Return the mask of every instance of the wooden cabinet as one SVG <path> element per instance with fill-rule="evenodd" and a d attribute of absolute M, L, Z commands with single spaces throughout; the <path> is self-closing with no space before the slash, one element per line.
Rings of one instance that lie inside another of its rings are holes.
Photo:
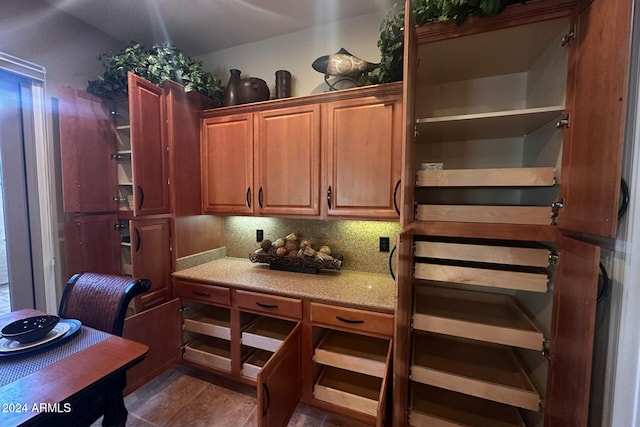
<path fill-rule="evenodd" d="M 122 270 L 122 264 L 120 242 L 120 234 L 118 230 L 118 219 L 115 213 L 108 214 L 76 216 L 65 224 L 64 228 L 65 250 L 65 267 L 67 272 L 73 272 L 88 271 L 107 274 L 119 274 Z"/>
<path fill-rule="evenodd" d="M 301 310 L 291 311 L 300 300 L 228 289 L 180 280 L 176 280 L 175 292 L 182 297 L 184 306 L 183 317 L 184 360 L 191 365 L 250 384 L 255 384 L 257 390 L 258 426 L 285 426 L 294 411 L 300 396 L 300 386 Z"/>
<path fill-rule="evenodd" d="M 322 94 L 208 111 L 202 114 L 203 211 L 209 213 L 331 218 L 397 219 L 398 215 L 398 191 L 400 175 L 401 125 L 402 103 L 398 83 Z"/>
<path fill-rule="evenodd" d="M 488 18 L 474 18 L 460 26 L 448 21 L 415 27 L 407 15 L 405 38 L 405 116 L 401 232 L 398 243 L 397 312 L 394 369 L 394 425 L 505 425 L 522 426 L 587 425 L 600 248 L 584 241 L 587 234 L 615 237 L 628 65 L 630 1 L 595 0 L 586 6 L 578 1 L 540 1 L 507 8 L 502 14 Z M 594 53 L 604 49 L 612 56 L 604 61 Z"/>
<path fill-rule="evenodd" d="M 326 193 L 326 203 L 323 202 L 325 217 L 365 217 L 375 219 L 397 219 L 399 212 L 397 194 L 400 182 L 401 154 L 401 125 L 402 105 L 400 96 L 389 96 L 339 101 L 323 104 L 323 147 L 324 151 L 323 178 L 323 189 Z"/>
<path fill-rule="evenodd" d="M 339 408 L 369 423 L 382 427 L 386 420 L 387 390 L 390 384 L 393 328 L 393 315 L 311 302 L 310 307 L 310 320 L 314 333 L 314 347 L 313 351 L 314 373 L 313 399 Z"/>

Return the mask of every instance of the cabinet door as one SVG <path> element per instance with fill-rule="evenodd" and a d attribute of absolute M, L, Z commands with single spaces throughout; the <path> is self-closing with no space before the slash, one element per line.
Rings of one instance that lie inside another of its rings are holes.
<path fill-rule="evenodd" d="M 182 325 L 180 309 L 180 300 L 176 298 L 166 303 L 147 311 L 126 318 L 123 330 L 123 337 L 132 340 L 145 344 L 150 348 L 142 362 L 127 370 L 127 386 L 125 390 L 126 395 L 143 385 L 170 367 L 180 362 L 182 358 L 181 346 L 182 342 Z"/>
<path fill-rule="evenodd" d="M 569 238 L 560 236 L 557 243 L 560 260 L 555 282 L 549 372 L 547 383 L 545 427 L 562 426 L 587 426 L 588 416 L 594 335 L 600 252 L 599 247 Z"/>
<path fill-rule="evenodd" d="M 170 245 L 170 218 L 159 218 L 157 219 L 142 219 L 130 221 L 131 243 L 131 250 L 133 269 L 133 276 L 145 278 L 151 280 L 151 290 L 135 298 L 136 312 L 142 311 L 167 301 L 170 295 L 170 275 L 172 271 Z"/>
<path fill-rule="evenodd" d="M 616 236 L 618 203 L 619 199 L 625 116 L 626 112 L 630 49 L 631 0 L 595 0 L 577 16 L 569 72 L 567 106 L 570 122 L 565 134 L 560 198 L 564 199 L 564 208 L 558 219 L 559 228 L 568 230 L 612 237 Z"/>
<path fill-rule="evenodd" d="M 320 155 L 320 111 L 319 104 L 306 106 L 296 107 L 260 112 L 256 114 L 256 153 L 257 179 L 255 187 L 258 192 L 258 212 L 267 215 L 319 215 Z"/>
<path fill-rule="evenodd" d="M 122 273 L 122 263 L 120 249 L 120 234 L 116 226 L 119 222 L 115 213 L 106 215 L 90 215 L 77 217 L 66 223 L 64 228 L 65 250 L 66 279 L 76 273 L 84 271 L 118 275 Z"/>
<path fill-rule="evenodd" d="M 201 141 L 203 211 L 207 213 L 252 214 L 254 209 L 252 189 L 253 179 L 253 115 L 250 113 L 203 119 Z"/>
<path fill-rule="evenodd" d="M 59 88 L 59 117 L 61 162 L 63 193 L 63 206 L 65 212 L 87 213 L 114 211 L 119 207 L 114 199 L 118 193 L 116 169 L 116 165 L 111 156 L 115 153 L 115 136 L 108 112 L 101 100 L 87 93 L 77 89 L 63 86 Z"/>
<path fill-rule="evenodd" d="M 326 192 L 326 200 L 322 203 L 327 217 L 353 217 L 377 219 L 398 219 L 396 195 L 400 180 L 401 166 L 402 106 L 400 97 L 388 97 L 382 98 L 370 97 L 362 99 L 339 101 L 323 105 L 324 157 L 324 170 L 322 190 Z"/>
<path fill-rule="evenodd" d="M 257 375 L 258 427 L 281 427 L 287 425 L 289 419 L 296 408 L 300 395 L 300 355 L 301 325 L 298 324 Z"/>
<path fill-rule="evenodd" d="M 170 211 L 168 152 L 167 146 L 165 96 L 163 89 L 129 72 L 128 76 L 129 106 L 129 112 L 131 131 L 131 140 L 135 209 L 134 216 L 166 213 Z"/>

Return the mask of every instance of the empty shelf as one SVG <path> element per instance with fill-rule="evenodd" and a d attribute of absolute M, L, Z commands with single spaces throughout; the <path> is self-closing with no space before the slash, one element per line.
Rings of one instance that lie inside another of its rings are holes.
<path fill-rule="evenodd" d="M 540 186 L 553 186 L 555 183 L 555 168 L 549 167 L 541 167 L 537 168 L 502 168 L 480 169 L 455 169 L 433 170 L 419 170 L 417 173 L 418 177 L 417 184 L 420 187 L 517 187 Z"/>
<path fill-rule="evenodd" d="M 381 378 L 385 375 L 388 357 L 391 346 L 388 340 L 343 332 L 330 330 L 324 336 L 316 348 L 314 358 L 316 363 L 332 366 L 359 373 L 375 376 Z"/>
<path fill-rule="evenodd" d="M 552 208 L 549 206 L 510 206 L 488 205 L 427 205 L 421 204 L 417 206 L 416 219 L 422 221 L 468 222 L 475 223 L 523 224 L 538 225 L 549 225 L 552 221 Z"/>
<path fill-rule="evenodd" d="M 549 264 L 550 250 L 543 248 L 533 248 L 470 244 L 424 241 L 419 241 L 415 243 L 415 256 L 429 258 L 488 263 L 525 266 L 547 268 Z"/>

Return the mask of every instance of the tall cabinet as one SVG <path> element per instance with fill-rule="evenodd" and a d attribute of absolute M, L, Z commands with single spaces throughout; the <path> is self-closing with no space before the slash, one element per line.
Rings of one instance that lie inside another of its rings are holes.
<path fill-rule="evenodd" d="M 629 50 L 630 1 L 596 0 L 590 2 L 534 0 L 524 5 L 513 5 L 495 17 L 468 20 L 462 25 L 442 21 L 414 27 L 410 12 L 405 16 L 404 71 L 405 124 L 401 202 L 401 232 L 398 241 L 397 301 L 394 370 L 394 425 L 431 426 L 550 426 L 587 425 L 600 249 L 591 243 L 593 236 L 615 237 L 617 220 Z"/>

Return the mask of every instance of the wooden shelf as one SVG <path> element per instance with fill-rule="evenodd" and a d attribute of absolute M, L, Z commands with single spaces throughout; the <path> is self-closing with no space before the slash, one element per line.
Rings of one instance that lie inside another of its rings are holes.
<path fill-rule="evenodd" d="M 190 316 L 184 318 L 183 329 L 186 331 L 193 332 L 227 340 L 231 340 L 230 325 L 230 313 L 228 309 L 220 308 L 211 306 L 206 308 L 204 312 L 201 313 L 197 312 Z"/>
<path fill-rule="evenodd" d="M 322 371 L 319 378 L 314 387 L 314 398 L 326 402 L 370 415 L 376 417 L 384 383 L 383 379 L 353 372 L 330 367 L 325 367 Z"/>
<path fill-rule="evenodd" d="M 555 168 L 549 167 L 541 167 L 537 168 L 502 168 L 480 169 L 456 169 L 434 170 L 419 170 L 417 173 L 417 186 L 422 187 L 526 187 L 551 186 L 555 185 Z"/>
<path fill-rule="evenodd" d="M 417 129 L 419 134 L 418 142 L 431 142 L 454 141 L 518 137 L 527 135 L 552 120 L 559 118 L 564 111 L 564 106 L 554 106 L 470 114 L 416 119 Z"/>
<path fill-rule="evenodd" d="M 550 225 L 552 221 L 552 208 L 548 206 L 514 206 L 480 205 L 428 205 L 421 204 L 417 205 L 416 219 L 420 221 L 439 221 L 485 223 L 512 224 L 543 225 Z"/>
<path fill-rule="evenodd" d="M 414 381 L 533 411 L 539 411 L 540 396 L 510 347 L 424 333 L 414 333 L 413 362 L 411 368 L 411 379 Z"/>
<path fill-rule="evenodd" d="M 242 364 L 241 375 L 248 377 L 252 379 L 256 380 L 259 373 L 267 362 L 272 357 L 273 353 L 263 350 L 256 349 L 246 359 Z"/>
<path fill-rule="evenodd" d="M 296 324 L 292 322 L 274 318 L 261 316 L 257 318 L 243 330 L 241 340 L 243 345 L 268 351 L 275 352 L 282 343 L 292 331 Z"/>
<path fill-rule="evenodd" d="M 471 396 L 460 394 L 418 383 L 411 383 L 411 406 L 409 418 L 409 425 L 416 427 L 458 427 L 462 426 L 475 427 L 526 427 L 519 412 L 516 408 L 502 404 L 481 399 Z"/>
<path fill-rule="evenodd" d="M 416 262 L 414 277 L 418 279 L 461 284 L 485 286 L 506 289 L 510 289 L 545 293 L 548 289 L 548 277 L 546 273 L 532 273 L 512 271 L 496 270 L 484 268 L 468 267 L 434 264 Z"/>
<path fill-rule="evenodd" d="M 507 295 L 468 291 L 422 286 L 417 286 L 415 292 L 413 318 L 414 329 L 438 333 L 528 349 L 542 351 L 544 338 L 542 333 L 522 310 L 513 297 Z"/>
<path fill-rule="evenodd" d="M 545 268 L 549 266 L 549 258 L 551 253 L 548 249 L 542 248 L 533 248 L 500 246 L 424 241 L 419 241 L 415 243 L 415 256 L 419 257 L 488 263 L 537 267 L 541 267 Z"/>
<path fill-rule="evenodd" d="M 203 337 L 187 344 L 184 351 L 183 358 L 186 360 L 209 367 L 231 372 L 231 363 L 230 342 L 223 339 Z"/>
<path fill-rule="evenodd" d="M 315 362 L 321 364 L 335 367 L 381 378 L 385 375 L 387 362 L 391 349 L 391 345 L 389 340 L 348 333 L 334 330 L 329 330 L 325 334 L 315 350 L 314 357 Z"/>
<path fill-rule="evenodd" d="M 404 226 L 401 232 L 412 231 L 415 235 L 430 236 L 441 236 L 492 239 L 503 239 L 523 241 L 556 242 L 558 231 L 556 226 L 552 225 L 504 224 L 492 224 L 491 227 L 480 227 L 476 224 L 463 222 L 428 221 L 416 221 Z"/>

